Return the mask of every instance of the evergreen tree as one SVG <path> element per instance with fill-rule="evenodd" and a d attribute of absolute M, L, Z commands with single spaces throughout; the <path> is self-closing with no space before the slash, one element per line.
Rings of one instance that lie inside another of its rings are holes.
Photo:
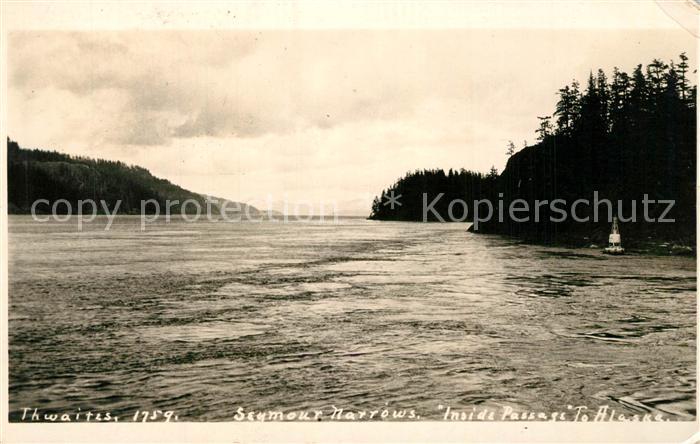
<path fill-rule="evenodd" d="M 678 65 L 677 69 L 679 78 L 678 85 L 679 85 L 680 97 L 682 101 L 686 100 L 689 94 L 689 85 L 687 77 L 689 66 L 687 62 L 688 58 L 684 52 L 679 55 L 681 61 Z"/>
<path fill-rule="evenodd" d="M 445 215 L 450 196 L 468 201 L 475 198 L 503 198 L 506 206 L 514 199 L 526 199 L 534 208 L 534 201 L 562 199 L 570 203 L 580 198 L 590 199 L 593 191 L 598 191 L 600 199 L 639 201 L 646 195 L 651 199 L 670 199 L 677 202 L 669 217 L 677 220 L 675 224 L 651 224 L 640 221 L 625 227 L 628 241 L 635 239 L 681 239 L 685 244 L 695 245 L 696 159 L 696 101 L 697 85 L 690 85 L 688 57 L 681 53 L 679 62 L 654 60 L 647 66 L 637 65 L 629 75 L 615 67 L 609 80 L 603 70 L 590 71 L 585 91 L 581 93 L 577 81 L 558 90 L 559 99 L 554 112 L 556 131 L 551 130 L 550 116 L 539 117 L 538 142 L 515 153 L 513 144 L 509 141 L 506 153 L 510 156 L 506 168 L 499 174 L 494 165 L 486 175 L 462 171 L 446 176 L 444 172 L 427 170 L 408 175 L 394 185 L 397 194 L 412 195 L 419 204 L 400 210 L 400 214 L 389 214 L 385 206 L 377 218 L 392 218 L 404 220 L 420 220 L 422 209 L 420 200 L 421 192 L 444 193 L 445 197 L 438 211 Z M 563 236 L 573 236 L 577 239 L 594 238 L 605 241 L 609 228 L 608 223 L 517 223 L 507 220 L 502 223 L 492 221 L 481 224 L 479 230 L 547 241 Z M 649 215 L 656 218 L 663 209 L 658 207 Z"/>
<path fill-rule="evenodd" d="M 544 141 L 552 132 L 552 126 L 550 120 L 552 116 L 537 116 L 540 121 L 540 125 L 536 132 L 538 135 L 537 140 Z"/>
<path fill-rule="evenodd" d="M 508 157 L 512 156 L 515 152 L 515 146 L 512 140 L 511 140 L 508 142 L 506 154 Z"/>

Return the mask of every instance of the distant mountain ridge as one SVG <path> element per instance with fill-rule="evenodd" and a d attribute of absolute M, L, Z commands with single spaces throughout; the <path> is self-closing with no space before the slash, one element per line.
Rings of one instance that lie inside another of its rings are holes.
<path fill-rule="evenodd" d="M 103 211 L 99 202 L 104 200 L 111 212 L 117 205 L 117 201 L 121 201 L 116 214 L 140 214 L 142 201 L 154 200 L 159 203 L 161 215 L 165 212 L 166 201 L 180 201 L 177 205 L 171 205 L 171 214 L 179 214 L 183 203 L 190 199 L 198 202 L 203 212 L 206 210 L 206 196 L 187 190 L 164 179 L 153 176 L 147 169 L 133 165 L 127 165 L 123 162 L 74 156 L 54 151 L 21 148 L 18 143 L 7 138 L 8 213 L 13 214 L 30 214 L 32 204 L 38 199 L 47 199 L 50 205 L 37 205 L 37 212 L 47 212 L 53 203 L 60 199 L 66 199 L 76 212 L 79 200 L 91 199 L 98 203 L 98 211 Z M 227 208 L 229 214 L 235 214 L 235 209 L 252 214 L 261 214 L 257 208 L 241 203 L 232 202 Z M 196 213 L 196 206 L 192 204 L 185 206 L 186 213 Z M 145 212 L 153 212 L 154 205 L 148 204 Z M 212 204 L 212 211 L 219 212 L 219 206 Z M 58 205 L 57 210 L 65 211 L 65 205 Z M 225 199 L 211 197 L 221 202 Z"/>

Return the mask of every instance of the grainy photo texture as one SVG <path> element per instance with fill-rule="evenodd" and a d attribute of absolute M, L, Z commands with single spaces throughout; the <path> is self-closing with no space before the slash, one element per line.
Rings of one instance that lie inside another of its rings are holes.
<path fill-rule="evenodd" d="M 697 39 L 688 29 L 600 29 L 590 28 L 319 29 L 17 30 L 7 33 L 6 211 L 7 215 L 8 398 L 10 423 L 292 422 L 671 422 L 696 420 L 696 131 Z"/>

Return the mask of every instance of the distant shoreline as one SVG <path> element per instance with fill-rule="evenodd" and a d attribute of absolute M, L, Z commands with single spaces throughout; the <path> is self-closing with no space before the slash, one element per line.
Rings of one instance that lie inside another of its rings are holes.
<path fill-rule="evenodd" d="M 471 230 L 472 222 L 441 222 L 431 220 L 427 221 L 409 220 L 394 220 L 374 219 L 366 218 L 370 220 L 375 220 L 379 222 L 395 222 L 441 224 L 463 224 L 467 226 L 465 230 L 477 235 L 496 236 L 513 240 L 519 243 L 549 247 L 556 247 L 581 250 L 602 250 L 605 246 L 603 242 L 597 242 L 587 237 L 579 237 L 568 233 L 558 235 L 559 238 L 555 241 L 546 242 L 535 238 L 516 236 L 497 232 L 493 233 L 475 232 Z M 688 256 L 697 257 L 696 245 L 685 242 L 662 240 L 636 240 L 632 239 L 625 242 L 623 233 L 623 241 L 627 254 L 638 255 L 665 256 Z"/>
<path fill-rule="evenodd" d="M 582 238 L 570 235 L 560 235 L 558 240 L 551 242 L 546 242 L 525 237 L 511 236 L 500 233 L 480 233 L 471 231 L 472 222 L 450 222 L 403 220 L 381 220 L 371 219 L 365 216 L 343 215 L 336 215 L 335 220 L 359 220 L 395 223 L 428 224 L 434 225 L 438 224 L 463 225 L 466 231 L 481 236 L 493 236 L 510 239 L 518 243 L 555 248 L 564 248 L 576 250 L 602 250 L 605 246 L 586 237 Z M 623 243 L 629 255 L 670 256 L 696 257 L 697 252 L 695 246 L 683 242 L 644 240 L 630 240 L 625 243 L 623 238 Z M 237 222 L 221 220 L 209 221 L 205 219 L 198 221 L 188 221 L 180 215 L 172 215 L 168 223 L 189 223 L 196 224 L 197 222 L 226 224 L 271 222 L 276 223 L 284 223 L 284 215 L 277 215 L 271 219 L 265 217 L 261 220 L 251 221 L 242 220 Z M 317 222 L 321 220 L 332 223 L 334 216 L 324 216 L 316 215 L 310 218 L 302 215 L 298 220 L 292 215 L 288 215 L 289 223 Z M 17 219 L 32 219 L 31 213 L 13 213 L 8 215 L 8 220 Z M 135 214 L 117 214 L 116 217 L 123 220 L 138 221 L 142 216 Z M 63 222 L 53 220 L 47 223 L 72 225 L 77 223 L 76 219 Z M 97 223 L 112 216 L 105 214 L 98 214 L 96 220 L 90 223 Z M 160 215 L 154 222 L 159 222 L 167 220 L 165 215 Z"/>

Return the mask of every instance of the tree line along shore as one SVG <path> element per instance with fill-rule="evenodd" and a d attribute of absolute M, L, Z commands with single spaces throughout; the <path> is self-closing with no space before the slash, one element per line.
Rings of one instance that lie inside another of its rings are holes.
<path fill-rule="evenodd" d="M 441 192 L 445 195 L 435 206 L 438 214 L 447 214 L 449 202 L 459 198 L 469 203 L 486 198 L 494 203 L 502 199 L 507 206 L 516 199 L 522 199 L 534 206 L 535 201 L 562 199 L 569 204 L 579 199 L 591 199 L 595 190 L 599 197 L 615 203 L 622 200 L 625 216 L 631 212 L 632 201 L 640 202 L 645 198 L 656 201 L 675 201 L 667 217 L 673 219 L 674 223 L 654 223 L 638 217 L 635 222 L 621 223 L 623 239 L 629 246 L 651 251 L 675 250 L 687 252 L 695 247 L 696 131 L 696 87 L 690 80 L 691 72 L 686 55 L 681 53 L 678 60 L 666 62 L 656 59 L 645 66 L 639 64 L 630 74 L 615 68 L 611 74 L 600 70 L 591 73 L 584 87 L 576 80 L 558 90 L 558 101 L 552 115 L 538 116 L 537 141 L 533 144 L 523 143 L 519 150 L 511 140 L 504 149 L 509 161 L 501 174 L 494 168 L 487 174 L 466 170 L 418 170 L 408 173 L 378 195 L 374 200 L 369 218 L 376 220 L 421 221 L 424 216 L 423 194 L 427 194 L 430 201 Z M 538 221 L 519 222 L 507 217 L 500 221 L 496 217 L 479 224 L 477 232 L 507 235 L 535 242 L 584 246 L 604 243 L 610 230 L 608 218 L 593 219 L 593 206 L 578 208 L 581 217 L 590 217 L 586 223 L 569 218 L 562 222 L 551 222 L 548 208 L 543 208 Z M 658 219 L 666 206 L 651 207 L 651 218 Z M 386 205 L 387 199 L 401 194 L 401 205 Z M 428 214 L 428 221 L 438 221 L 434 214 Z"/>

